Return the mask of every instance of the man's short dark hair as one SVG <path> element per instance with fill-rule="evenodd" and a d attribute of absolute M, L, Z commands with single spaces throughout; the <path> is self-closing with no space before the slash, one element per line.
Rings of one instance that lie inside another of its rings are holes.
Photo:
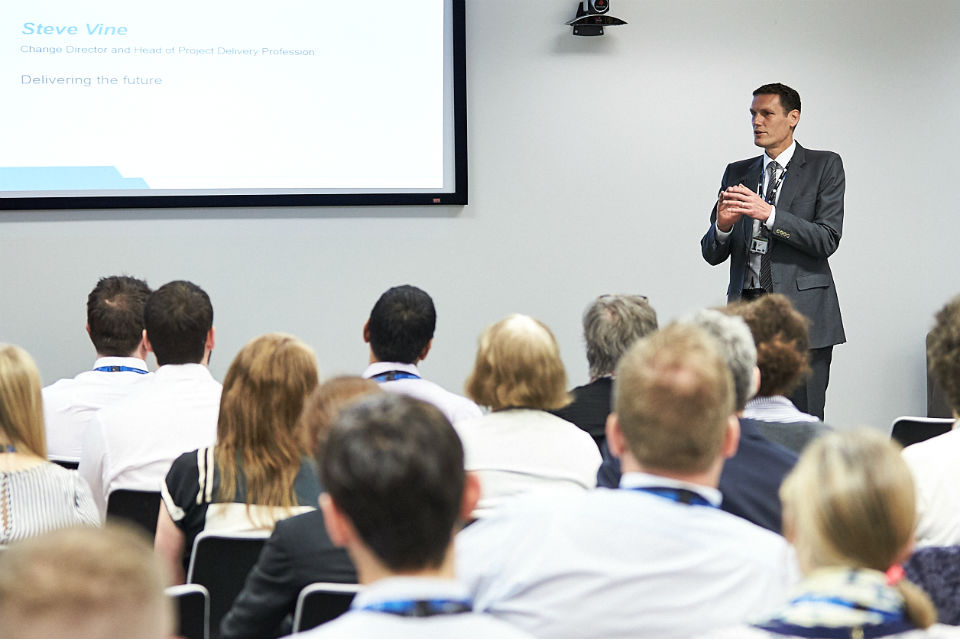
<path fill-rule="evenodd" d="M 88 296 L 87 305 L 87 322 L 89 326 L 89 334 L 98 355 L 122 357 L 130 356 L 137 348 L 141 340 L 144 327 L 144 308 L 151 291 L 145 281 L 128 276 L 111 276 L 101 278 Z"/>
<path fill-rule="evenodd" d="M 775 95 L 779 96 L 780 102 L 785 114 L 789 114 L 793 110 L 801 111 L 801 100 L 798 92 L 790 87 L 779 83 L 764 84 L 753 92 L 753 96 L 764 95 Z"/>
<path fill-rule="evenodd" d="M 159 288 L 148 298 L 144 313 L 145 326 L 148 338 L 159 365 L 174 364 L 200 363 L 204 356 L 207 336 L 213 324 L 213 309 L 208 295 L 199 286 L 187 281 L 172 281 Z"/>
<path fill-rule="evenodd" d="M 433 301 L 425 291 L 409 284 L 391 288 L 382 294 L 372 309 L 369 320 L 370 344 L 375 357 L 380 361 L 389 362 L 414 363 L 432 338 L 436 327 L 436 312 Z"/>
<path fill-rule="evenodd" d="M 927 338 L 927 359 L 934 378 L 944 391 L 947 401 L 955 412 L 960 411 L 960 296 L 956 296 L 937 312 L 934 326 Z"/>
<path fill-rule="evenodd" d="M 321 478 L 325 488 L 340 511 L 349 518 L 359 536 L 383 564 L 395 572 L 440 567 L 443 562 L 461 506 L 465 483 L 463 447 L 450 422 L 433 406 L 401 394 L 386 394 L 362 399 L 346 408 L 337 419 L 329 435 L 322 455 Z"/>
<path fill-rule="evenodd" d="M 657 315 L 645 296 L 622 294 L 621 295 L 601 295 L 593 301 L 583 314 L 583 333 L 586 346 L 586 352 L 591 379 L 613 374 L 621 357 L 635 341 L 658 329 Z"/>

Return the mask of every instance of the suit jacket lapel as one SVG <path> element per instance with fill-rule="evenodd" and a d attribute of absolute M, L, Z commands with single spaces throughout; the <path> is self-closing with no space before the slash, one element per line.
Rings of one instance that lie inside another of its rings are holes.
<path fill-rule="evenodd" d="M 795 150 L 782 184 L 776 207 L 789 210 L 793 199 L 797 194 L 804 181 L 803 177 L 805 170 L 805 154 L 804 149 L 797 143 Z"/>

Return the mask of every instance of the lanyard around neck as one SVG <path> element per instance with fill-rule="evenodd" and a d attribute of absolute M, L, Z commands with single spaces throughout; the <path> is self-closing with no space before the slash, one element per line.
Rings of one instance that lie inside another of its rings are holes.
<path fill-rule="evenodd" d="M 378 602 L 364 606 L 359 610 L 380 612 L 405 617 L 430 617 L 438 615 L 448 615 L 464 613 L 472 611 L 472 602 L 468 600 L 444 599 L 430 599 L 428 600 L 402 600 Z"/>
<path fill-rule="evenodd" d="M 131 372 L 139 374 L 148 374 L 149 371 L 133 367 L 113 365 L 96 367 L 93 371 L 102 372 Z"/>
<path fill-rule="evenodd" d="M 374 376 L 371 379 L 377 382 L 386 382 L 407 379 L 420 379 L 420 376 L 409 372 L 394 370 L 381 373 Z"/>
<path fill-rule="evenodd" d="M 689 506 L 698 506 L 715 507 L 708 500 L 696 492 L 688 489 L 668 487 L 632 487 L 630 490 L 648 493 L 681 504 Z"/>

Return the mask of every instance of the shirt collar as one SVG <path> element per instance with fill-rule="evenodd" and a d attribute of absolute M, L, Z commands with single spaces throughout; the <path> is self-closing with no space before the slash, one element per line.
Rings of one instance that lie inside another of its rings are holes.
<path fill-rule="evenodd" d="M 462 600 L 468 600 L 470 595 L 467 587 L 455 580 L 435 578 L 401 577 L 389 577 L 377 581 L 364 587 L 355 597 L 351 608 L 358 609 L 374 604 L 389 601 L 404 600 L 451 599 Z"/>
<path fill-rule="evenodd" d="M 198 363 L 189 363 L 185 364 L 172 364 L 164 365 L 158 368 L 155 373 L 158 379 L 167 379 L 171 380 L 186 379 L 207 378 L 212 379 L 212 375 L 206 366 Z"/>
<path fill-rule="evenodd" d="M 121 366 L 140 369 L 144 371 L 149 371 L 146 362 L 142 359 L 130 357 L 109 357 L 101 357 L 96 360 L 92 368 L 108 367 Z"/>
<path fill-rule="evenodd" d="M 419 376 L 420 374 L 416 365 L 407 363 L 391 362 L 377 362 L 369 365 L 363 373 L 362 377 L 367 379 L 372 378 L 380 374 L 391 371 L 400 371 L 413 374 Z"/>
<path fill-rule="evenodd" d="M 793 141 L 788 147 L 775 158 L 770 158 L 768 154 L 765 151 L 763 158 L 763 164 L 764 168 L 768 165 L 771 160 L 775 160 L 781 167 L 786 167 L 792 159 L 796 148 L 796 141 Z"/>
<path fill-rule="evenodd" d="M 622 475 L 619 485 L 621 489 L 636 489 L 648 487 L 664 487 L 690 490 L 701 496 L 714 506 L 719 507 L 722 501 L 722 494 L 718 489 L 662 476 L 640 472 L 630 472 Z"/>

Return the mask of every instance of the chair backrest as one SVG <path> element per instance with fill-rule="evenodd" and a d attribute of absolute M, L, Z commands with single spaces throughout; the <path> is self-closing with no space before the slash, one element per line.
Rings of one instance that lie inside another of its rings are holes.
<path fill-rule="evenodd" d="M 107 519 L 123 519 L 136 525 L 146 531 L 151 539 L 155 536 L 159 511 L 161 500 L 160 493 L 156 491 L 144 491 L 120 489 L 111 492 L 108 497 L 107 504 Z"/>
<path fill-rule="evenodd" d="M 944 418 L 934 418 L 902 416 L 894 420 L 892 428 L 892 438 L 905 447 L 923 441 L 950 431 L 954 423 L 954 419 Z"/>
<path fill-rule="evenodd" d="M 53 457 L 48 457 L 49 461 L 69 470 L 77 470 L 79 465 L 79 458 L 61 457 Z"/>
<path fill-rule="evenodd" d="M 308 585 L 302 589 L 298 597 L 293 622 L 292 633 L 296 633 L 318 626 L 335 618 L 348 610 L 360 586 L 356 584 L 344 584 L 319 582 Z"/>
<path fill-rule="evenodd" d="M 185 584 L 166 588 L 165 593 L 174 600 L 174 608 L 178 615 L 177 630 L 177 636 L 182 638 L 207 640 L 210 636 L 210 596 L 208 591 L 204 586 L 195 584 Z"/>
<path fill-rule="evenodd" d="M 222 619 L 230 609 L 236 597 L 240 592 L 250 571 L 255 564 L 270 532 L 234 533 L 228 534 L 222 533 L 202 532 L 195 538 L 188 569 L 187 582 L 205 586 L 210 594 L 210 628 L 218 630 Z"/>
<path fill-rule="evenodd" d="M 904 564 L 905 573 L 909 580 L 923 589 L 930 597 L 938 610 L 938 622 L 950 625 L 960 625 L 960 546 L 950 546 L 948 547 L 930 547 L 918 548 Z"/>

